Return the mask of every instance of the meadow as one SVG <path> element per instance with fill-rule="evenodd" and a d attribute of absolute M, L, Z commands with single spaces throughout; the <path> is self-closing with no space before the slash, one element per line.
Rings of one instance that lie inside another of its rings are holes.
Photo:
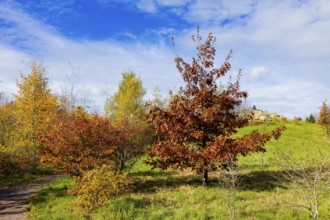
<path fill-rule="evenodd" d="M 133 183 L 133 189 L 129 194 L 115 198 L 110 198 L 105 205 L 89 214 L 84 214 L 74 209 L 71 203 L 73 196 L 69 196 L 66 192 L 72 180 L 68 177 L 61 178 L 43 188 L 30 202 L 30 219 L 68 219 L 72 220 L 79 219 L 155 219 L 230 219 L 231 208 L 235 205 L 235 219 L 310 219 L 309 211 L 300 206 L 305 200 L 296 186 L 297 182 L 284 181 L 282 177 L 283 171 L 290 168 L 281 165 L 283 155 L 288 155 L 298 163 L 302 163 L 309 158 L 316 158 L 320 160 L 330 157 L 330 140 L 319 125 L 290 120 L 285 122 L 281 121 L 264 123 L 255 123 L 239 131 L 237 135 L 243 135 L 254 130 L 264 132 L 269 131 L 280 125 L 285 125 L 286 129 L 279 140 L 273 140 L 266 144 L 266 153 L 252 153 L 245 157 L 240 157 L 235 168 L 240 175 L 239 183 L 234 189 L 225 184 L 223 178 L 227 171 L 218 171 L 210 174 L 210 184 L 203 186 L 201 177 L 188 170 L 183 171 L 151 169 L 151 167 L 143 162 L 147 156 L 142 156 L 129 173 Z M 330 194 L 328 190 L 320 199 L 319 215 L 317 219 L 330 219 Z M 234 192 L 235 191 L 235 202 L 232 204 Z"/>

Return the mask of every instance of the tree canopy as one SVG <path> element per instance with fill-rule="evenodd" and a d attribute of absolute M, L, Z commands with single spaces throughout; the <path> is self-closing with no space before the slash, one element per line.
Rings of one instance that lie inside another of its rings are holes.
<path fill-rule="evenodd" d="M 126 72 L 122 74 L 122 79 L 119 85 L 118 91 L 111 97 L 106 100 L 105 109 L 106 115 L 107 115 L 117 121 L 119 121 L 124 118 L 128 118 L 134 120 L 134 121 L 139 120 L 145 120 L 144 112 L 145 110 L 143 102 L 143 98 L 146 93 L 142 85 L 142 81 L 134 72 L 130 71 L 131 72 Z"/>
<path fill-rule="evenodd" d="M 198 43 L 197 52 L 197 57 L 192 59 L 192 64 L 187 63 L 184 59 L 178 56 L 175 59 L 176 65 L 186 85 L 171 97 L 169 104 L 164 108 L 155 106 L 150 103 L 148 104 L 149 110 L 147 116 L 150 122 L 155 125 L 156 131 L 160 138 L 154 143 L 150 153 L 151 159 L 147 162 L 154 166 L 164 169 L 171 167 L 176 168 L 190 168 L 204 174 L 204 181 L 208 182 L 208 171 L 216 169 L 222 166 L 229 161 L 235 161 L 238 154 L 246 155 L 250 152 L 254 152 L 265 151 L 264 144 L 273 137 L 279 138 L 283 128 L 279 128 L 267 134 L 260 134 L 257 130 L 242 137 L 237 138 L 232 135 L 237 134 L 237 129 L 247 125 L 251 116 L 243 117 L 236 109 L 249 94 L 245 91 L 241 91 L 239 81 L 241 74 L 239 71 L 237 81 L 230 81 L 219 91 L 217 84 L 217 80 L 223 79 L 231 67 L 229 61 L 232 55 L 231 51 L 220 68 L 215 68 L 214 63 L 216 51 L 214 46 L 215 38 L 211 33 L 204 43 L 200 43 L 202 39 L 198 31 L 197 36 L 193 36 L 194 41 Z"/>
<path fill-rule="evenodd" d="M 330 109 L 326 103 L 326 101 L 325 100 L 322 104 L 317 122 L 318 124 L 322 125 L 326 132 L 329 137 L 330 135 Z"/>
<path fill-rule="evenodd" d="M 44 132 L 51 122 L 55 120 L 58 109 L 57 106 L 57 99 L 52 95 L 48 86 L 48 80 L 46 76 L 46 69 L 43 65 L 33 62 L 31 65 L 31 72 L 28 76 L 21 75 L 21 82 L 17 81 L 17 85 L 19 90 L 17 95 L 15 95 L 16 100 L 15 105 L 14 116 L 16 123 L 16 131 L 17 135 L 16 140 L 20 140 L 22 145 L 33 146 L 37 146 L 38 144 L 36 132 Z"/>

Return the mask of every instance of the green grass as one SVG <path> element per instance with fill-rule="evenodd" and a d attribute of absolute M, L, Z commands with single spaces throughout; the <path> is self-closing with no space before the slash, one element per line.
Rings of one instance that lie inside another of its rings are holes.
<path fill-rule="evenodd" d="M 66 194 L 68 186 L 71 182 L 71 179 L 67 177 L 63 177 L 54 181 L 54 182 L 45 187 L 35 196 L 31 199 L 30 203 L 30 207 L 31 219 L 50 219 L 48 220 L 57 219 L 85 219 L 85 216 L 79 213 L 73 211 L 71 207 L 71 203 L 72 197 Z"/>
<path fill-rule="evenodd" d="M 109 200 L 105 205 L 89 215 L 84 215 L 73 210 L 70 203 L 73 197 L 66 195 L 67 188 L 71 181 L 69 178 L 62 178 L 50 184 L 37 194 L 31 202 L 31 219 L 95 219 L 99 220 L 104 219 L 148 219 L 228 219 L 228 202 L 231 197 L 230 190 L 222 187 L 216 173 L 211 175 L 211 184 L 205 188 L 201 184 L 201 178 L 189 172 L 166 172 L 157 169 L 153 170 L 142 162 L 146 157 L 140 159 L 131 171 L 130 175 L 134 181 L 134 191 L 128 195 Z M 237 219 L 309 219 L 308 212 L 292 205 L 303 201 L 294 189 L 294 184 L 289 182 L 280 185 L 276 180 L 283 168 L 278 165 L 278 153 L 291 153 L 295 159 L 300 160 L 309 155 L 317 155 L 319 148 L 325 157 L 330 153 L 330 141 L 326 137 L 322 129 L 318 125 L 290 121 L 285 124 L 287 129 L 279 141 L 272 141 L 266 145 L 267 150 L 266 154 L 252 154 L 246 157 L 239 158 L 239 166 L 242 170 L 242 174 L 247 175 L 243 179 L 237 193 Z M 256 129 L 264 132 L 279 126 L 280 122 L 266 124 L 252 125 L 241 130 L 238 135 L 242 135 Z M 319 219 L 330 219 L 330 195 L 329 191 L 321 201 L 320 214 Z"/>
<path fill-rule="evenodd" d="M 325 154 L 330 155 L 330 139 L 326 137 L 324 130 L 319 125 L 302 122 L 289 121 L 289 122 L 283 124 L 287 129 L 283 133 L 283 134 L 278 141 L 274 140 L 271 141 L 266 145 L 267 153 L 258 153 L 252 154 L 246 157 L 239 157 L 239 164 L 247 169 L 254 170 L 277 170 L 281 168 L 278 165 L 279 153 L 290 154 L 296 160 L 303 160 L 304 156 L 311 155 L 317 156 L 320 149 Z M 241 135 L 248 133 L 254 130 L 258 130 L 261 132 L 269 131 L 277 127 L 283 123 L 280 122 L 270 122 L 267 124 L 262 124 L 250 126 L 245 128 L 238 133 Z"/>

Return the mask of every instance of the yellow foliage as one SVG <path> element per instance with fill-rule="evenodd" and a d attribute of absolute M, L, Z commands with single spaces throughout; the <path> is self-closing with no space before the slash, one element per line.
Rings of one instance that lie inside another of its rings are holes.
<path fill-rule="evenodd" d="M 15 121 L 13 117 L 13 113 L 15 106 L 13 102 L 9 103 L 6 103 L 0 107 L 0 146 L 2 146 L 6 148 L 10 147 L 11 144 L 10 143 L 11 136 L 12 136 L 14 131 Z"/>
<path fill-rule="evenodd" d="M 123 77 L 121 81 L 117 92 L 113 96 L 108 98 L 105 105 L 105 109 L 106 115 L 112 118 L 116 121 L 120 121 L 123 119 L 129 119 L 135 121 L 145 121 L 145 108 L 143 102 L 143 98 L 146 93 L 142 85 L 142 81 L 134 72 L 130 71 L 122 74 Z"/>
<path fill-rule="evenodd" d="M 28 76 L 21 75 L 21 82 L 17 82 L 18 92 L 15 96 L 15 102 L 7 103 L 0 107 L 0 147 L 2 146 L 0 162 L 0 172 L 5 173 L 20 173 L 34 170 L 39 165 L 39 153 L 41 145 L 37 135 L 48 129 L 56 119 L 58 115 L 58 107 L 57 98 L 51 94 L 46 76 L 46 70 L 44 66 L 36 64 L 34 61 L 31 65 L 31 72 Z"/>
<path fill-rule="evenodd" d="M 73 200 L 73 204 L 80 210 L 87 213 L 92 211 L 97 208 L 101 206 L 111 197 L 115 197 L 123 194 L 128 192 L 131 184 L 127 176 L 127 174 L 117 173 L 114 172 L 112 167 L 103 165 L 104 166 L 86 172 L 82 177 L 76 177 L 68 192 L 69 194 L 78 196 Z"/>
<path fill-rule="evenodd" d="M 38 149 L 40 146 L 36 133 L 45 131 L 50 124 L 56 119 L 58 111 L 58 106 L 56 97 L 52 95 L 48 86 L 48 81 L 46 77 L 46 70 L 44 66 L 33 62 L 31 65 L 31 72 L 28 76 L 21 75 L 22 82 L 16 82 L 19 90 L 17 95 L 15 95 L 16 100 L 15 103 L 15 108 L 13 114 L 16 124 L 16 135 L 13 137 L 17 147 L 28 147 Z"/>

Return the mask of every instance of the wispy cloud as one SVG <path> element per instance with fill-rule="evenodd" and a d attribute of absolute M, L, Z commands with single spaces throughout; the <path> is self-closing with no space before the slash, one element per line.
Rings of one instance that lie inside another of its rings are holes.
<path fill-rule="evenodd" d="M 0 19 L 10 24 L 11 24 L 9 29 L 6 27 L 0 29 L 1 42 L 13 45 L 18 48 L 20 48 L 31 51 L 35 53 L 39 53 L 40 49 L 54 49 L 63 46 L 63 40 L 59 33 L 53 28 L 49 26 L 44 25 L 33 18 L 24 12 L 20 10 L 20 6 L 15 4 L 6 2 L 4 3 L 0 3 Z M 49 48 L 50 45 L 53 48 Z M 51 44 L 48 43 L 51 42 Z"/>
<path fill-rule="evenodd" d="M 166 6 L 183 6 L 189 3 L 190 2 L 192 2 L 192 0 L 156 0 L 156 1 L 159 5 Z"/>
<path fill-rule="evenodd" d="M 0 56 L 6 63 L 1 62 L 0 69 L 1 67 L 0 79 L 4 79 L 1 87 L 10 92 L 14 92 L 15 79 L 19 78 L 19 69 L 24 73 L 29 73 L 28 65 L 31 60 L 36 60 L 45 63 L 48 68 L 49 76 L 52 83 L 52 87 L 56 92 L 60 92 L 65 76 L 71 72 L 67 62 L 73 63 L 75 71 L 79 77 L 76 83 L 80 91 L 86 90 L 91 93 L 96 108 L 101 109 L 104 101 L 106 92 L 104 90 L 110 90 L 107 94 L 112 94 L 116 89 L 121 78 L 121 72 L 132 69 L 142 78 L 145 87 L 150 91 L 157 85 L 161 86 L 164 92 L 180 83 L 179 77 L 176 73 L 173 61 L 174 53 L 164 44 L 150 44 L 139 42 L 132 44 L 126 44 L 111 40 L 99 41 L 90 41 L 86 40 L 74 41 L 63 36 L 51 28 L 35 20 L 27 14 L 22 11 L 18 11 L 10 4 L 0 4 L 0 18 L 12 23 L 13 25 L 10 30 L 12 37 L 7 36 L 9 31 L 0 29 L 0 34 L 5 37 L 0 40 Z M 175 80 L 169 82 L 168 77 Z"/>
<path fill-rule="evenodd" d="M 235 4 L 227 0 L 197 0 L 193 1 L 183 0 L 156 0 L 134 1 L 130 0 L 120 1 L 96 0 L 103 4 L 128 4 L 131 8 L 149 13 L 174 13 L 193 26 L 200 24 L 203 35 L 212 31 L 218 38 L 216 44 L 218 53 L 217 64 L 221 64 L 230 49 L 235 50 L 232 62 L 233 69 L 243 68 L 242 87 L 250 93 L 249 101 L 261 108 L 290 116 L 307 115 L 318 110 L 318 107 L 325 98 L 330 99 L 330 75 L 328 71 L 330 67 L 330 28 L 330 2 L 326 0 L 286 1 L 274 1 L 248 0 Z M 76 83 L 79 90 L 89 91 L 96 106 L 101 109 L 106 94 L 112 94 L 118 86 L 122 71 L 131 69 L 141 76 L 145 87 L 151 92 L 153 87 L 160 86 L 163 92 L 182 85 L 182 81 L 173 61 L 176 52 L 188 59 L 194 55 L 195 45 L 190 41 L 191 35 L 196 32 L 194 28 L 175 29 L 166 24 L 161 28 L 154 30 L 145 30 L 145 34 L 151 34 L 159 39 L 151 43 L 146 40 L 140 41 L 134 33 L 128 33 L 132 41 L 126 42 L 110 39 L 99 41 L 70 39 L 58 30 L 36 19 L 12 1 L 0 2 L 0 20 L 6 24 L 0 27 L 0 60 L 0 77 L 2 90 L 14 92 L 15 78 L 19 78 L 19 69 L 27 73 L 29 60 L 43 61 L 48 67 L 53 89 L 59 91 L 69 70 L 68 62 L 72 62 L 79 77 Z M 176 47 L 174 52 L 170 45 L 168 35 L 175 36 Z"/>
<path fill-rule="evenodd" d="M 158 13 L 165 7 L 171 8 L 178 9 L 178 7 L 181 7 L 185 5 L 189 2 L 192 2 L 189 0 L 139 0 L 138 2 L 137 0 L 136 6 L 138 9 L 149 13 Z M 176 9 L 176 11 L 170 10 L 170 12 L 178 12 Z"/>
<path fill-rule="evenodd" d="M 157 7 L 154 1 L 152 0 L 140 0 L 137 4 L 137 8 L 143 11 L 151 13 L 156 13 L 157 11 Z"/>
<path fill-rule="evenodd" d="M 233 4 L 233 1 L 227 0 L 197 0 L 190 4 L 186 13 L 185 18 L 189 21 L 195 23 L 210 23 L 214 22 L 218 25 L 225 20 L 231 20 L 240 19 L 246 16 L 252 12 L 254 8 L 255 0 L 250 0 L 242 1 L 238 4 Z"/>
<path fill-rule="evenodd" d="M 253 67 L 250 73 L 249 78 L 254 81 L 258 80 L 261 77 L 269 72 L 269 68 L 268 68 L 264 66 L 259 66 L 257 67 Z"/>
<path fill-rule="evenodd" d="M 318 113 L 318 107 L 322 104 L 319 102 L 326 97 L 322 95 L 325 91 L 324 87 L 319 82 L 315 81 L 305 82 L 307 81 L 296 79 L 294 80 L 289 80 L 285 82 L 277 84 L 271 84 L 265 85 L 262 83 L 258 83 L 248 86 L 248 90 L 251 98 L 247 99 L 252 103 L 258 107 L 262 107 L 264 109 L 281 113 L 291 117 L 296 116 L 301 116 L 305 117 L 311 113 Z M 302 108 L 308 109 L 307 111 L 303 111 Z M 319 99 L 314 97 L 319 96 Z"/>
<path fill-rule="evenodd" d="M 139 10 L 153 14 L 157 12 L 158 13 L 164 13 L 164 11 L 160 9 L 168 8 L 177 9 L 178 9 L 194 1 L 192 0 L 96 0 L 98 3 L 106 5 L 113 5 L 120 4 L 125 7 Z M 169 10 L 172 11 L 174 10 Z M 166 13 L 168 12 L 167 10 Z"/>

